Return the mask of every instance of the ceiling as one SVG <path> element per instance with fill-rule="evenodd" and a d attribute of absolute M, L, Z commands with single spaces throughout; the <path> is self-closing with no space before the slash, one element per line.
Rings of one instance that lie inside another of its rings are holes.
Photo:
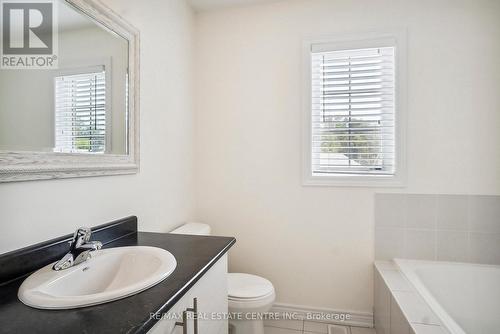
<path fill-rule="evenodd" d="M 204 11 L 222 8 L 237 6 L 242 6 L 256 4 L 268 3 L 280 1 L 281 0 L 187 0 L 196 11 Z"/>

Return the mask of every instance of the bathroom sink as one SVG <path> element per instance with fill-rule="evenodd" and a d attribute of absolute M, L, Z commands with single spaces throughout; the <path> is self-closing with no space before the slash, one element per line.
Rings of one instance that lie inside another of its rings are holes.
<path fill-rule="evenodd" d="M 18 294 L 19 299 L 25 304 L 32 307 L 44 309 L 63 309 L 84 307 L 108 302 L 129 296 L 147 289 L 159 283 L 170 275 L 176 267 L 176 261 L 174 256 L 166 250 L 154 247 L 138 246 L 130 246 L 98 250 L 94 252 L 89 260 L 64 270 L 57 271 L 53 270 L 53 264 L 48 265 L 35 272 L 24 281 L 19 289 Z"/>

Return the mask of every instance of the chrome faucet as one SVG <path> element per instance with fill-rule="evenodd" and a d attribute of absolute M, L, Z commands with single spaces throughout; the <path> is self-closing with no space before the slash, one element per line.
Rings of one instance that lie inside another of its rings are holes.
<path fill-rule="evenodd" d="M 102 243 L 98 241 L 90 241 L 91 232 L 90 228 L 84 227 L 79 227 L 75 232 L 72 240 L 70 243 L 70 249 L 68 253 L 60 260 L 54 264 L 53 269 L 57 271 L 66 269 L 78 264 L 86 261 L 91 258 L 91 252 L 97 250 L 98 250 L 102 247 Z"/>

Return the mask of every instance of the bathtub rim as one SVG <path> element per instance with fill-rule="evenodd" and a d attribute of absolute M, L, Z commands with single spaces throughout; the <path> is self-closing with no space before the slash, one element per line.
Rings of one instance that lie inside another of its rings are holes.
<path fill-rule="evenodd" d="M 418 276 L 415 270 L 419 266 L 425 265 L 427 266 L 450 265 L 458 266 L 467 265 L 476 265 L 474 264 L 468 263 L 441 261 L 417 260 L 395 258 L 393 261 L 402 275 L 406 278 L 416 291 L 424 300 L 439 319 L 444 327 L 452 334 L 467 334 L 461 327 L 447 312 L 428 289 Z"/>
<path fill-rule="evenodd" d="M 393 260 L 374 260 L 374 267 L 375 272 L 374 279 L 375 283 L 379 277 L 380 283 L 384 286 L 374 286 L 375 291 L 379 291 L 379 299 L 373 299 L 383 304 L 378 304 L 378 313 L 376 304 L 374 307 L 375 322 L 379 319 L 379 326 L 384 324 L 388 327 L 379 327 L 379 329 L 385 329 L 390 330 L 393 309 L 392 304 L 395 303 L 395 307 L 399 308 L 402 313 L 411 334 L 429 334 L 430 331 L 435 334 L 450 334 L 441 321 L 427 303 L 420 295 L 399 269 Z M 403 300 L 408 298 L 412 299 L 413 295 L 415 298 L 416 305 L 421 304 L 417 312 L 408 305 L 408 300 Z M 381 297 L 384 293 L 388 293 L 385 297 Z M 382 333 L 388 334 L 389 332 L 382 331 Z"/>
<path fill-rule="evenodd" d="M 429 290 L 428 290 L 415 271 L 418 266 L 439 266 L 444 265 L 460 267 L 460 266 L 486 268 L 499 269 L 500 265 L 479 263 L 463 262 L 452 261 L 422 260 L 395 258 L 389 262 L 391 262 L 395 265 L 395 269 L 399 271 L 402 274 L 415 290 L 424 300 L 439 319 L 448 332 L 452 334 L 467 334 L 459 324 L 447 312 Z"/>

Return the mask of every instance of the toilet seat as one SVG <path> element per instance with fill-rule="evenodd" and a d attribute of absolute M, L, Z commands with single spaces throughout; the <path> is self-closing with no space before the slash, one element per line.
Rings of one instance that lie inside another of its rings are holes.
<path fill-rule="evenodd" d="M 267 312 L 271 306 L 275 299 L 275 293 L 274 288 L 271 282 L 264 278 L 254 275 L 242 273 L 228 273 L 228 304 L 230 312 Z"/>
<path fill-rule="evenodd" d="M 254 275 L 243 273 L 228 273 L 228 299 L 238 301 L 257 301 L 268 297 L 274 294 L 274 288 L 271 282 L 264 278 Z"/>
<path fill-rule="evenodd" d="M 267 312 L 275 301 L 275 295 L 276 294 L 272 293 L 264 298 L 254 299 L 228 299 L 228 308 L 230 312 Z"/>

